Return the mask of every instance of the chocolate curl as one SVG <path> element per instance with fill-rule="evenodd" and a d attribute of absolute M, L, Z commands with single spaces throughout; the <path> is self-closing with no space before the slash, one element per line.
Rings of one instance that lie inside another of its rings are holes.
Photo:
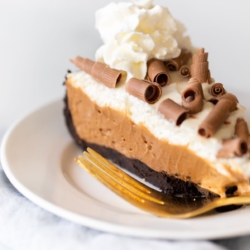
<path fill-rule="evenodd" d="M 226 140 L 223 142 L 221 150 L 218 152 L 217 157 L 220 158 L 226 158 L 239 157 L 243 155 L 248 152 L 249 133 L 248 128 L 246 121 L 242 118 L 238 118 L 236 122 L 235 129 L 235 134 L 237 137 L 232 139 Z"/>
<path fill-rule="evenodd" d="M 235 134 L 237 137 L 232 139 L 226 140 L 222 143 L 222 147 L 218 153 L 217 156 L 219 158 L 231 158 L 237 156 L 241 156 L 247 153 L 248 151 L 249 133 L 246 121 L 242 118 L 238 118 L 235 125 Z"/>
<path fill-rule="evenodd" d="M 217 154 L 217 158 L 232 158 L 237 156 L 239 157 L 243 155 L 248 152 L 248 147 L 246 141 L 242 140 L 239 138 L 235 138 L 233 139 L 225 140 L 222 145 L 222 147 L 218 153 Z"/>
<path fill-rule="evenodd" d="M 166 62 L 166 67 L 171 71 L 175 71 L 179 70 L 182 66 L 186 64 L 191 57 L 192 56 L 191 52 L 190 52 L 186 50 L 181 50 L 181 51 L 180 55 L 176 58 L 174 58 Z"/>
<path fill-rule="evenodd" d="M 179 72 L 181 75 L 182 76 L 188 78 L 186 77 L 190 77 L 190 70 L 188 66 L 187 65 L 183 65 L 180 69 Z"/>
<path fill-rule="evenodd" d="M 177 126 L 181 124 L 187 117 L 189 110 L 181 106 L 170 99 L 167 99 L 163 101 L 159 104 L 158 111 L 164 115 L 166 119 L 171 120 L 169 121 L 174 121 Z"/>
<path fill-rule="evenodd" d="M 74 59 L 69 60 L 74 64 L 75 64 L 75 66 L 89 74 L 91 74 L 92 70 L 92 68 L 95 62 L 89 59 L 80 57 L 81 56 L 78 56 Z"/>
<path fill-rule="evenodd" d="M 231 101 L 231 106 L 229 110 L 231 112 L 237 110 L 237 106 L 238 100 L 236 96 L 230 93 L 226 93 L 226 94 L 212 98 L 207 101 L 211 102 L 216 105 L 220 100 L 226 99 Z"/>
<path fill-rule="evenodd" d="M 208 68 L 208 63 L 207 59 L 209 54 L 204 52 L 204 48 L 203 48 L 199 50 L 197 54 L 193 55 L 191 69 L 190 67 L 191 75 L 192 77 L 197 78 L 198 81 L 202 83 L 209 82 L 210 82 L 210 74 Z"/>
<path fill-rule="evenodd" d="M 238 118 L 236 122 L 235 129 L 235 135 L 239 138 L 240 138 L 246 142 L 247 144 L 248 142 L 249 136 L 249 132 L 248 127 L 246 121 L 242 118 Z"/>
<path fill-rule="evenodd" d="M 115 88 L 117 83 L 119 80 L 122 74 L 121 72 L 115 69 L 111 69 L 109 66 L 104 64 L 100 62 L 95 62 L 92 68 L 92 76 L 104 84 L 108 87 L 113 88 Z"/>
<path fill-rule="evenodd" d="M 119 80 L 122 74 L 121 72 L 115 69 L 111 69 L 109 66 L 99 62 L 95 62 L 89 59 L 80 57 L 81 56 L 78 56 L 74 59 L 69 60 L 76 65 L 75 66 L 81 69 L 87 73 L 93 76 L 93 77 L 101 82 L 107 86 L 111 88 L 115 88 L 117 83 Z"/>
<path fill-rule="evenodd" d="M 162 92 L 162 90 L 159 84 L 152 82 L 144 80 L 140 80 L 136 78 L 132 78 L 126 83 L 125 87 L 126 91 L 130 94 L 142 100 L 151 104 L 155 103 L 156 102 L 160 99 Z"/>
<path fill-rule="evenodd" d="M 216 83 L 212 85 L 210 89 L 210 94 L 216 97 L 216 96 L 220 96 L 226 93 L 224 87 L 223 88 L 223 84 L 220 83 Z"/>
<path fill-rule="evenodd" d="M 148 75 L 149 79 L 153 82 L 156 82 L 162 86 L 168 85 L 170 82 L 170 78 L 168 74 L 167 73 L 166 68 L 163 62 L 163 61 L 156 59 L 152 59 L 147 62 L 148 69 Z"/>
<path fill-rule="evenodd" d="M 192 87 L 190 86 L 196 86 L 196 87 L 200 93 L 203 99 L 204 99 L 204 95 L 203 90 L 201 83 L 202 82 L 200 82 L 195 78 L 191 77 L 193 78 L 190 78 L 188 82 L 188 86 Z"/>
<path fill-rule="evenodd" d="M 230 111 L 229 110 L 232 104 L 231 100 L 223 99 L 216 104 L 208 115 L 199 127 L 198 131 L 199 135 L 208 138 L 214 134 L 220 127 L 229 116 Z"/>
<path fill-rule="evenodd" d="M 182 105 L 189 110 L 191 114 L 197 113 L 201 111 L 203 107 L 203 92 L 202 88 L 201 83 L 196 80 L 198 79 L 192 78 L 191 78 L 188 83 L 188 85 L 186 89 L 182 92 Z"/>

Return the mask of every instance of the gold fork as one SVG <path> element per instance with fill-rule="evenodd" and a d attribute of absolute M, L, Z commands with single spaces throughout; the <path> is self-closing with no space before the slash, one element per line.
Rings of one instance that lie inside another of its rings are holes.
<path fill-rule="evenodd" d="M 231 205 L 241 205 L 250 204 L 250 194 L 241 196 L 225 198 L 195 199 L 191 199 L 180 197 L 176 197 L 168 195 L 149 187 L 146 185 L 138 181 L 126 173 L 106 159 L 92 149 L 88 148 L 83 154 L 86 157 L 80 156 L 74 160 L 89 173 L 106 186 L 121 197 L 132 204 L 146 211 L 162 217 L 175 218 L 188 218 L 203 214 L 216 208 Z"/>

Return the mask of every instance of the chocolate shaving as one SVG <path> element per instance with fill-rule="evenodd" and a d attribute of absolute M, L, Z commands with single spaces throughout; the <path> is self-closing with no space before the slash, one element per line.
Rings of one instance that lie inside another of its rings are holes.
<path fill-rule="evenodd" d="M 177 126 L 181 124 L 187 117 L 189 110 L 181 106 L 170 99 L 167 99 L 163 101 L 159 104 L 158 111 L 164 115 L 166 119 L 167 119 L 174 122 Z"/>
<path fill-rule="evenodd" d="M 248 143 L 249 133 L 248 126 L 246 122 L 243 118 L 238 118 L 236 122 L 235 129 L 235 135 L 239 138 L 240 138 L 246 142 L 247 143 Z"/>
<path fill-rule="evenodd" d="M 195 78 L 190 78 L 188 82 L 188 86 L 193 87 L 191 86 L 195 86 L 195 88 L 197 88 L 201 95 L 204 100 L 204 96 L 203 89 L 201 83 L 202 82 L 200 82 Z"/>
<path fill-rule="evenodd" d="M 104 84 L 108 87 L 113 88 L 115 88 L 117 83 L 121 77 L 122 74 L 121 71 L 115 70 L 117 69 L 112 69 L 107 65 L 103 63 L 99 62 L 94 62 L 89 59 L 80 57 L 81 56 L 78 56 L 73 60 L 70 61 L 75 64 L 75 66 L 81 69 L 87 73 L 91 75 L 96 79 L 103 83 Z"/>
<path fill-rule="evenodd" d="M 69 60 L 74 64 L 75 64 L 75 66 L 89 74 L 91 74 L 92 70 L 92 68 L 95 62 L 87 58 L 83 58 L 79 56 L 78 56 L 74 59 Z"/>
<path fill-rule="evenodd" d="M 212 85 L 210 89 L 210 94 L 216 97 L 216 96 L 220 96 L 226 93 L 224 87 L 223 88 L 223 84 L 220 83 L 216 83 Z"/>
<path fill-rule="evenodd" d="M 198 81 L 202 83 L 208 82 L 209 84 L 210 82 L 210 73 L 208 67 L 208 63 L 207 59 L 209 54 L 204 52 L 204 48 L 203 48 L 199 50 L 197 54 L 193 55 L 192 60 L 192 64 L 190 69 L 192 77 L 197 78 Z"/>
<path fill-rule="evenodd" d="M 248 127 L 246 121 L 242 118 L 238 118 L 236 122 L 235 129 L 235 134 L 236 138 L 231 139 L 227 140 L 224 141 L 220 150 L 217 155 L 218 158 L 226 158 L 239 157 L 243 155 L 248 152 L 248 148 L 249 134 Z"/>
<path fill-rule="evenodd" d="M 115 69 L 111 69 L 109 66 L 104 64 L 100 62 L 95 62 L 94 66 L 92 68 L 92 76 L 98 80 L 103 83 L 108 87 L 113 88 L 115 88 L 117 83 L 121 77 L 122 73 L 119 71 Z"/>
<path fill-rule="evenodd" d="M 130 94 L 150 104 L 152 104 L 156 102 L 160 99 L 162 92 L 162 90 L 159 84 L 145 80 L 140 80 L 136 78 L 132 78 L 126 83 L 125 87 L 126 91 Z"/>
<path fill-rule="evenodd" d="M 230 93 L 226 93 L 226 94 L 220 96 L 214 97 L 208 100 L 208 101 L 214 103 L 212 104 L 217 104 L 220 100 L 225 99 L 232 101 L 230 102 L 232 103 L 229 111 L 231 112 L 237 110 L 237 106 L 238 100 L 236 96 Z"/>
<path fill-rule="evenodd" d="M 165 66 L 163 62 L 163 61 L 156 59 L 152 59 L 147 62 L 148 69 L 148 77 L 152 82 L 156 82 L 162 86 L 168 85 L 170 82 L 170 78 L 168 74 Z"/>
<path fill-rule="evenodd" d="M 192 78 L 191 78 L 188 83 L 188 85 L 186 89 L 182 92 L 182 105 L 189 110 L 192 115 L 201 111 L 203 107 L 203 92 L 202 88 L 201 83 L 196 80 L 198 79 Z"/>
<path fill-rule="evenodd" d="M 186 50 L 181 50 L 181 51 L 180 55 L 176 58 L 174 58 L 166 62 L 166 67 L 171 71 L 178 71 L 182 66 L 186 64 L 191 57 L 192 56 L 191 52 L 190 52 Z"/>
<path fill-rule="evenodd" d="M 232 138 L 234 139 L 230 139 L 223 141 L 222 146 L 222 147 L 217 154 L 217 157 L 220 158 L 232 158 L 236 156 L 240 157 L 241 156 L 248 152 L 248 146 L 246 142 L 240 138 Z"/>
<path fill-rule="evenodd" d="M 186 77 L 190 77 L 190 71 L 189 66 L 185 65 L 184 65 L 180 68 L 179 73 L 182 75 L 180 76 Z"/>
<path fill-rule="evenodd" d="M 200 125 L 198 131 L 199 135 L 208 138 L 214 134 L 220 127 L 229 116 L 230 111 L 229 111 L 232 104 L 232 103 L 230 100 L 226 99 L 222 99 L 216 104 L 208 115 Z"/>

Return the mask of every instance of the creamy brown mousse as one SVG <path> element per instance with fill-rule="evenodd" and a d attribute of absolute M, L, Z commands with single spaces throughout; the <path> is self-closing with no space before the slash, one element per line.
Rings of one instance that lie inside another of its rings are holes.
<path fill-rule="evenodd" d="M 181 180 L 193 182 L 201 187 L 219 195 L 222 197 L 226 195 L 226 190 L 231 187 L 237 186 L 236 194 L 243 192 L 249 186 L 248 182 L 241 173 L 233 171 L 232 167 L 225 166 L 229 174 L 226 176 L 219 172 L 212 166 L 210 162 L 198 156 L 185 146 L 179 146 L 168 143 L 168 141 L 156 138 L 148 129 L 141 124 L 136 124 L 127 117 L 125 113 L 106 106 L 100 107 L 87 96 L 80 87 L 75 87 L 73 83 L 73 79 L 69 76 L 66 82 L 69 109 L 71 113 L 75 129 L 80 138 L 88 142 L 111 148 L 132 159 L 137 159 L 144 163 L 153 170 L 157 172 L 164 172 L 171 176 L 178 176 Z"/>

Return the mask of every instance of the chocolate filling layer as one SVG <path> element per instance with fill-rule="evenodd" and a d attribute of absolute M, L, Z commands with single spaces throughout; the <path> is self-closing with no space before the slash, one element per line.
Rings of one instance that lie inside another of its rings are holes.
<path fill-rule="evenodd" d="M 191 182 L 178 179 L 178 176 L 171 176 L 164 172 L 157 172 L 153 170 L 139 160 L 137 159 L 132 159 L 128 158 L 114 149 L 109 148 L 96 144 L 90 143 L 79 138 L 75 130 L 70 111 L 68 107 L 67 95 L 64 99 L 65 104 L 64 111 L 65 120 L 70 133 L 78 145 L 84 150 L 88 147 L 92 148 L 106 158 L 110 160 L 114 163 L 136 175 L 144 179 L 148 182 L 161 189 L 163 192 L 173 196 L 181 196 L 189 198 L 210 198 L 218 196 L 217 195 L 199 187 L 199 186 Z"/>

